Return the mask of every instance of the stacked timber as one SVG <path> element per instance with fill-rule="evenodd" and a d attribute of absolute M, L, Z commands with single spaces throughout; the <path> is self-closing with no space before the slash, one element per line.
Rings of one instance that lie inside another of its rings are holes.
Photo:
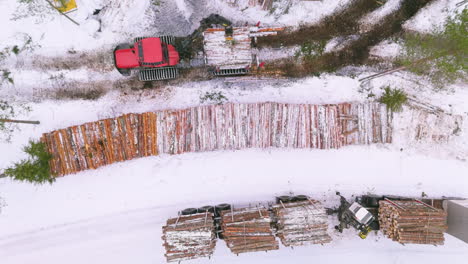
<path fill-rule="evenodd" d="M 218 69 L 230 69 L 250 67 L 252 60 L 251 38 L 249 37 L 250 31 L 248 27 L 234 27 L 231 41 L 226 40 L 225 28 L 211 28 L 204 31 L 204 44 L 205 56 L 207 65 L 220 67 Z"/>
<path fill-rule="evenodd" d="M 269 211 L 264 208 L 254 207 L 256 208 L 246 208 L 223 211 L 221 213 L 221 223 L 224 239 L 226 242 L 229 249 L 236 254 L 248 252 L 276 250 L 280 247 L 272 232 Z"/>
<path fill-rule="evenodd" d="M 418 200 L 404 201 L 396 201 L 387 199 L 379 202 L 379 221 L 381 230 L 390 238 L 401 243 L 427 244 L 442 245 L 444 242 L 444 232 L 447 228 L 446 223 L 446 214 L 442 209 L 437 209 Z"/>
<path fill-rule="evenodd" d="M 165 255 L 168 262 L 172 262 L 210 256 L 213 254 L 216 242 L 215 237 L 215 231 L 213 218 L 213 214 L 209 212 L 183 216 L 181 216 L 167 220 L 167 225 L 163 227 L 163 235 L 162 237 L 166 251 Z"/>
<path fill-rule="evenodd" d="M 312 244 L 321 244 L 328 243 L 332 240 L 327 231 L 328 227 L 328 218 L 324 209 L 318 201 L 312 200 L 303 201 L 277 204 L 273 206 L 273 212 L 277 221 L 277 234 L 284 246 L 296 246 Z"/>
<path fill-rule="evenodd" d="M 70 127 L 43 134 L 42 140 L 51 154 L 50 168 L 53 175 L 60 176 L 136 158 L 164 154 L 179 154 L 187 152 L 198 152 L 252 148 L 306 148 L 329 149 L 350 145 L 380 143 L 392 143 L 392 123 L 391 114 L 383 104 L 375 103 L 347 103 L 332 105 L 322 105 L 267 103 L 237 104 L 229 103 L 221 105 L 209 105 L 177 110 L 166 110 L 137 114 L 129 114 Z"/>

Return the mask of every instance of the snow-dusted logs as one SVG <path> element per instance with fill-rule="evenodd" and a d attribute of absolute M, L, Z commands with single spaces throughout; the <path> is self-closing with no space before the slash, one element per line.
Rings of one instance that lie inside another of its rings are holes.
<path fill-rule="evenodd" d="M 130 114 L 58 130 L 43 134 L 42 140 L 53 157 L 50 163 L 51 172 L 58 176 L 96 168 L 116 162 L 163 153 L 170 154 L 251 148 L 315 148 L 322 149 L 339 148 L 347 145 L 381 143 L 390 143 L 392 139 L 391 115 L 385 106 L 377 103 L 356 104 L 318 105 L 270 103 L 238 104 L 229 104 L 202 106 L 179 110 L 169 110 L 139 114 Z"/>
<path fill-rule="evenodd" d="M 210 28 L 203 32 L 204 40 L 204 52 L 207 65 L 216 67 L 221 70 L 226 69 L 242 69 L 251 67 L 253 59 L 254 61 L 252 46 L 252 38 L 254 38 L 272 35 L 276 35 L 278 31 L 285 30 L 282 27 L 262 28 L 256 26 L 246 27 L 233 27 L 232 32 L 228 32 L 223 28 Z"/>
<path fill-rule="evenodd" d="M 231 40 L 226 39 L 226 33 L 224 28 L 216 28 L 208 29 L 203 33 L 204 37 L 204 49 L 207 65 L 219 67 L 221 69 L 233 69 L 249 67 L 252 62 L 252 57 L 251 40 L 249 36 L 250 31 L 248 27 L 234 27 Z"/>
<path fill-rule="evenodd" d="M 435 208 L 417 200 L 407 201 L 383 200 L 379 202 L 379 221 L 381 230 L 383 231 L 385 235 L 395 241 L 402 243 L 428 244 L 441 245 L 444 243 L 444 232 L 447 228 L 446 223 L 446 214 L 443 210 Z"/>
<path fill-rule="evenodd" d="M 303 201 L 287 203 L 277 204 L 273 206 L 273 212 L 276 218 L 277 224 L 277 234 L 284 246 L 298 246 L 312 244 L 321 244 L 328 243 L 332 240 L 327 231 L 328 227 L 328 218 L 324 209 L 318 201 L 311 200 L 309 201 Z"/>
<path fill-rule="evenodd" d="M 359 104 L 319 105 L 268 103 L 256 103 L 254 104 L 231 104 L 203 106 L 183 110 L 169 111 L 162 111 L 157 113 L 158 149 L 159 153 L 177 154 L 187 152 L 199 152 L 230 149 L 259 148 L 277 147 L 282 148 L 317 148 L 322 149 L 339 148 L 346 145 L 378 143 L 391 143 L 391 118 L 385 106 L 377 103 Z"/>
<path fill-rule="evenodd" d="M 203 257 L 208 257 L 212 255 L 216 244 L 214 222 L 212 213 L 208 212 L 191 215 L 181 216 L 177 218 L 168 219 L 166 226 L 163 226 L 163 235 L 162 237 L 166 251 L 165 255 L 168 262 L 172 262 Z"/>
<path fill-rule="evenodd" d="M 271 227 L 271 218 L 267 209 L 260 207 L 253 207 L 251 208 L 245 208 L 223 211 L 221 213 L 221 224 L 223 233 L 222 234 L 229 249 L 236 254 L 248 252 L 276 250 L 280 247 L 274 236 Z"/>

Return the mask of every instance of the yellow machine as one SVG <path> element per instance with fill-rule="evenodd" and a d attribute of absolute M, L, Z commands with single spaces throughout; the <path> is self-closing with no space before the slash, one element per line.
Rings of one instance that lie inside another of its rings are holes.
<path fill-rule="evenodd" d="M 366 238 L 370 231 L 372 231 L 372 228 L 368 226 L 362 228 L 360 234 L 359 232 L 359 237 L 362 239 L 366 239 Z"/>
<path fill-rule="evenodd" d="M 53 3 L 57 10 L 63 13 L 68 13 L 76 10 L 77 9 L 77 5 L 75 0 L 54 0 Z"/>

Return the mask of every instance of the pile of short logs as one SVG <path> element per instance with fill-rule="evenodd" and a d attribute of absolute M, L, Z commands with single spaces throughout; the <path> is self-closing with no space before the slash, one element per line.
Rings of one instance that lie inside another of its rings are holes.
<path fill-rule="evenodd" d="M 328 218 L 324 209 L 318 201 L 305 199 L 306 200 L 286 203 L 281 202 L 273 206 L 273 212 L 277 221 L 277 235 L 285 246 L 297 246 L 311 244 L 322 244 L 331 242 L 331 238 L 327 232 L 328 226 Z"/>
<path fill-rule="evenodd" d="M 182 215 L 177 218 L 168 219 L 166 226 L 163 227 L 163 235 L 162 237 L 166 251 L 165 255 L 168 262 L 172 262 L 203 257 L 208 257 L 212 255 L 215 247 L 215 227 L 212 213 L 207 211 L 208 212 L 189 215 Z"/>
<path fill-rule="evenodd" d="M 221 223 L 223 232 L 222 235 L 228 247 L 233 253 L 237 254 L 247 252 L 277 250 L 279 245 L 274 236 L 271 227 L 271 220 L 269 211 L 267 209 L 260 207 L 251 207 L 247 208 L 233 209 L 221 212 Z"/>
<path fill-rule="evenodd" d="M 435 208 L 418 200 L 397 201 L 386 199 L 379 202 L 379 222 L 381 230 L 390 238 L 395 241 L 402 243 L 427 244 L 442 245 L 444 242 L 444 236 L 443 234 L 446 229 L 446 214 L 443 210 Z"/>

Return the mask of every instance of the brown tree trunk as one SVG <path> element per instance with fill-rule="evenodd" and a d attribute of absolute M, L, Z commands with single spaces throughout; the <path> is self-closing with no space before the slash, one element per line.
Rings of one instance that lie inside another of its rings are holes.
<path fill-rule="evenodd" d="M 33 124 L 40 124 L 40 121 L 35 121 L 21 120 L 5 119 L 0 119 L 0 122 L 16 123 Z"/>

